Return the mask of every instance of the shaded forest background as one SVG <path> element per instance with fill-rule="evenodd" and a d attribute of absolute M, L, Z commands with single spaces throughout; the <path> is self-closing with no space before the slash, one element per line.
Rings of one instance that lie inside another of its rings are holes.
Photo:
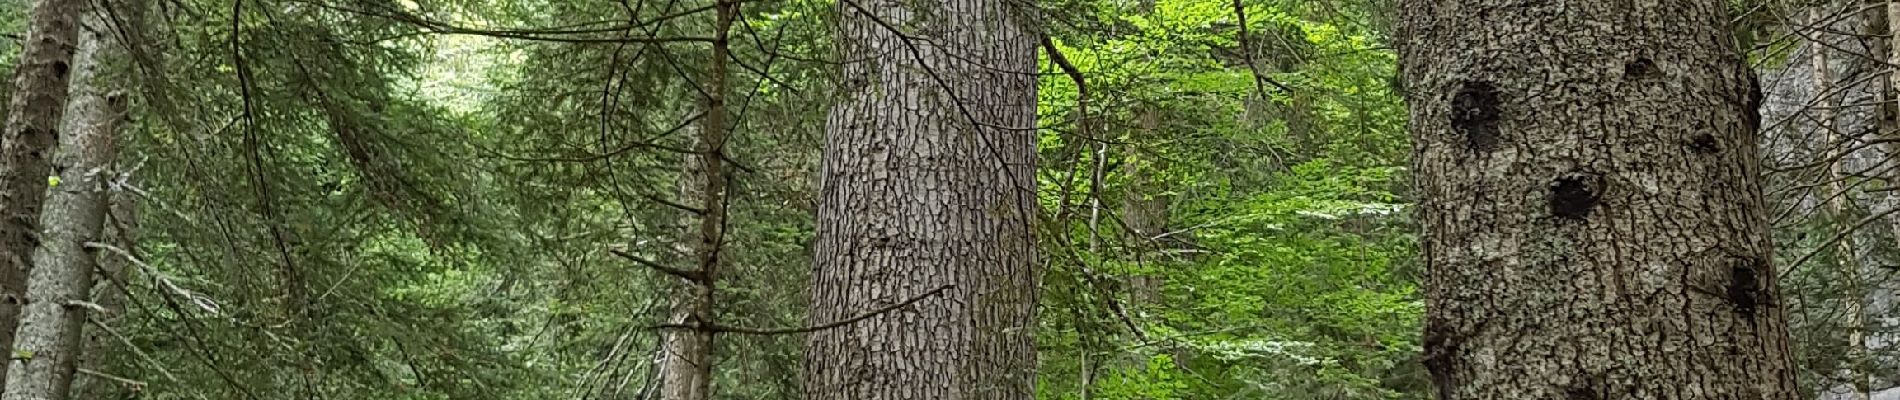
<path fill-rule="evenodd" d="M 711 52 L 715 3 L 703 0 L 545 1 L 417 0 L 164 0 L 138 6 L 136 22 L 121 30 L 130 56 L 105 72 L 131 99 L 115 167 L 126 184 L 112 195 L 135 205 L 111 216 L 126 251 L 98 255 L 125 268 L 93 289 L 102 306 L 79 385 L 104 399 L 645 399 L 654 394 L 662 337 L 676 283 L 641 262 L 689 262 L 694 254 L 681 233 L 695 211 L 683 198 Z M 1031 8 L 1043 35 L 1038 106 L 1041 296 L 1037 397 L 1050 399 L 1425 399 L 1432 394 L 1420 357 L 1421 302 L 1403 95 L 1393 51 L 1390 0 L 1047 0 Z M 1735 0 L 1735 28 L 1762 77 L 1764 154 L 1782 282 L 1806 390 L 1820 396 L 1900 386 L 1894 291 L 1900 288 L 1899 134 L 1882 110 L 1895 100 L 1886 3 Z M 731 27 L 726 109 L 730 116 L 724 266 L 712 310 L 721 324 L 764 329 L 804 326 L 823 129 L 840 77 L 835 0 L 744 0 Z M 715 341 L 714 387 L 720 399 L 799 399 L 801 335 L 740 333 Z M 10 71 L 19 54 L 27 0 L 0 0 L 0 70 Z"/>

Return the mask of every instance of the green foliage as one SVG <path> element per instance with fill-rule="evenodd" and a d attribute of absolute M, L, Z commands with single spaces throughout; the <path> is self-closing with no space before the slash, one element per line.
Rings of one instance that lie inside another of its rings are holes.
<path fill-rule="evenodd" d="M 1084 28 L 1057 35 L 1058 48 L 1086 78 L 1090 98 L 1082 99 L 1073 80 L 1053 74 L 1043 80 L 1044 203 L 1058 218 L 1047 308 L 1046 319 L 1042 397 L 1121 399 L 1220 398 L 1425 398 L 1428 387 L 1416 365 L 1418 324 L 1423 312 L 1412 259 L 1414 240 L 1406 215 L 1404 110 L 1391 83 L 1396 58 L 1364 21 L 1319 18 L 1318 4 L 1249 2 L 1245 41 L 1232 2 L 1211 0 L 1159 0 L 1149 3 L 1096 2 L 1066 25 Z M 1122 219 L 1144 207 L 1162 209 L 1164 230 L 1136 236 Z M 1108 222 L 1089 223 L 1093 196 L 1110 209 Z M 1139 294 L 1142 280 L 1163 282 L 1154 296 Z M 1099 164 L 1107 167 L 1099 191 L 1091 178 Z M 1115 142 L 1100 149 L 1091 136 Z M 1144 117 L 1160 121 L 1144 128 Z"/>
<path fill-rule="evenodd" d="M 711 36 L 710 1 L 246 1 L 233 2 L 172 2 L 155 16 L 150 59 L 127 80 L 140 95 L 126 153 L 143 190 L 137 254 L 150 266 L 127 280 L 128 313 L 99 370 L 151 383 L 146 398 L 276 398 L 511 399 L 633 398 L 645 391 L 673 280 L 608 253 L 612 248 L 674 266 L 685 261 L 683 232 L 697 205 L 680 190 L 709 52 L 704 43 L 615 43 L 612 38 Z M 1403 110 L 1393 82 L 1395 60 L 1371 6 L 1249 0 L 1245 28 L 1226 0 L 1065 0 L 1046 3 L 1051 40 L 1085 79 L 1088 95 L 1046 58 L 1040 94 L 1045 280 L 1041 398 L 1117 399 L 1316 398 L 1423 398 L 1426 386 L 1415 364 L 1420 306 L 1407 212 Z M 735 168 L 716 318 L 735 327 L 803 326 L 821 135 L 836 81 L 831 1 L 747 1 L 733 37 L 735 66 L 728 90 L 737 124 L 723 150 Z M 717 393 L 729 399 L 797 398 L 802 337 L 724 335 L 718 340 Z M 16 7 L 0 7 L 0 31 L 17 26 Z M 665 18 L 633 29 L 595 28 Z"/>

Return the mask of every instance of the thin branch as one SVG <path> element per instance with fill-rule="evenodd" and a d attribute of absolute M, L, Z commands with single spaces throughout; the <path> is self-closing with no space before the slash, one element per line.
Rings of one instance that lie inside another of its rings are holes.
<path fill-rule="evenodd" d="M 710 6 L 692 9 L 678 13 L 660 16 L 652 20 L 635 22 L 623 25 L 581 29 L 545 28 L 518 29 L 512 28 L 496 29 L 474 28 L 454 25 L 444 22 L 430 20 L 404 12 L 394 11 L 380 13 L 368 10 L 348 9 L 330 6 L 318 5 L 324 8 L 361 15 L 384 18 L 412 25 L 429 33 L 471 35 L 544 42 L 577 43 L 605 43 L 610 44 L 696 42 L 710 43 L 714 39 L 710 37 L 635 37 L 624 35 L 616 37 L 569 37 L 556 35 L 571 35 L 618 32 L 657 25 L 663 22 L 711 10 Z"/>
<path fill-rule="evenodd" d="M 1243 0 L 1232 0 L 1232 6 L 1239 24 L 1239 30 L 1237 40 L 1242 55 L 1255 81 L 1256 90 L 1263 97 L 1270 97 L 1264 84 L 1270 84 L 1288 93 L 1293 92 L 1292 88 L 1268 77 L 1260 71 L 1253 55 L 1255 50 L 1250 45 L 1249 36 L 1248 21 L 1244 9 Z"/>
<path fill-rule="evenodd" d="M 750 335 L 779 335 L 807 333 L 831 329 L 851 324 L 909 306 L 922 300 L 939 294 L 956 286 L 952 284 L 942 286 L 934 290 L 919 295 L 902 302 L 881 308 L 849 318 L 825 324 L 794 328 L 774 329 L 760 329 L 726 326 L 714 324 L 699 325 L 695 324 L 664 324 L 653 326 L 654 329 L 691 329 L 722 333 L 732 333 Z"/>
<path fill-rule="evenodd" d="M 134 391 L 141 391 L 148 384 L 145 382 L 117 376 L 85 368 L 78 368 L 76 371 L 81 374 L 87 375 L 116 382 Z"/>
<path fill-rule="evenodd" d="M 666 130 L 658 133 L 645 140 L 628 143 L 619 148 L 600 153 L 571 156 L 518 156 L 492 152 L 496 157 L 512 161 L 535 162 L 591 162 L 621 155 L 633 150 L 642 148 L 662 150 L 680 154 L 694 154 L 695 150 L 664 145 L 654 142 L 659 138 L 673 134 L 691 125 L 704 116 L 703 112 L 694 115 Z"/>
<path fill-rule="evenodd" d="M 169 380 L 174 382 L 183 383 L 167 366 L 167 364 L 160 362 L 144 351 L 140 349 L 129 339 L 118 331 L 103 323 L 95 319 L 88 319 L 87 322 L 111 335 L 129 350 L 151 365 L 152 367 Z"/>
<path fill-rule="evenodd" d="M 642 194 L 643 198 L 666 206 L 684 211 L 696 215 L 705 215 L 707 210 L 686 205 L 678 202 L 672 201 L 656 195 L 650 194 Z"/>
<path fill-rule="evenodd" d="M 1827 241 L 1786 266 L 1788 272 L 1791 272 L 1826 249 L 1845 239 L 1871 223 L 1889 215 L 1900 213 L 1900 207 L 1896 207 L 1863 218 L 1850 227 L 1841 231 Z M 1782 279 L 1785 279 L 1786 272 L 1784 272 Z"/>
<path fill-rule="evenodd" d="M 703 284 L 707 283 L 707 275 L 702 271 L 697 271 L 687 270 L 666 266 L 659 263 L 643 258 L 620 249 L 608 249 L 611 253 L 641 265 L 672 276 L 678 277 L 697 284 Z"/>

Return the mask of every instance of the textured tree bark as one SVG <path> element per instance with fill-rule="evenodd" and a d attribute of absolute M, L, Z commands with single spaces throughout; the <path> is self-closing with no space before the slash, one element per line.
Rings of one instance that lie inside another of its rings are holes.
<path fill-rule="evenodd" d="M 806 355 L 805 398 L 812 400 L 1025 400 L 1034 398 L 1036 305 L 1039 280 L 1032 226 L 1038 207 L 1034 201 L 1037 39 L 1023 4 L 996 0 L 842 0 L 840 42 L 846 82 L 839 104 L 829 113 L 823 162 L 822 202 L 818 216 L 809 318 L 816 325 L 862 316 L 880 308 L 919 298 L 914 304 L 810 335 Z"/>
<path fill-rule="evenodd" d="M 1413 136 L 1427 302 L 1424 360 L 1442 399 L 1798 399 L 1761 187 L 1757 143 L 1760 90 L 1728 30 L 1724 2 L 1686 0 L 1577 2 L 1409 0 L 1400 3 L 1400 50 Z"/>
<path fill-rule="evenodd" d="M 29 258 L 35 246 L 40 210 L 47 185 L 50 152 L 59 136 L 58 132 L 68 95 L 73 53 L 76 46 L 79 18 L 86 2 L 80 0 L 35 0 L 29 13 L 20 61 L 14 74 L 14 89 L 4 130 L 0 135 L 0 186 L 0 242 L 0 350 L 12 349 L 31 263 Z M 0 388 L 7 383 L 0 379 Z"/>
<path fill-rule="evenodd" d="M 100 239 L 107 206 L 107 187 L 114 176 L 109 169 L 115 155 L 115 136 L 127 109 L 124 92 L 112 88 L 101 71 L 121 62 L 119 48 L 108 43 L 106 20 L 95 10 L 86 14 L 87 29 L 83 29 L 73 60 L 70 101 L 64 114 L 63 131 L 52 165 L 58 180 L 41 183 L 46 199 L 44 214 L 40 214 L 41 240 L 31 259 L 38 265 L 30 271 L 26 298 L 14 346 L 16 365 L 9 369 L 4 400 L 63 400 L 69 396 L 83 342 L 82 329 L 93 306 L 90 294 L 96 262 L 86 244 Z"/>

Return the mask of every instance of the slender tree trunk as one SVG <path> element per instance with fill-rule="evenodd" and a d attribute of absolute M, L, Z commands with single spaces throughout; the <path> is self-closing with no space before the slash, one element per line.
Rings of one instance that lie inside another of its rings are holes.
<path fill-rule="evenodd" d="M 30 271 L 26 304 L 22 312 L 15 345 L 16 365 L 8 371 L 5 400 L 62 400 L 68 398 L 83 344 L 82 330 L 89 312 L 98 306 L 90 302 L 96 261 L 86 244 L 100 239 L 107 208 L 107 186 L 114 177 L 110 169 L 115 153 L 115 137 L 126 110 L 125 93 L 110 86 L 102 70 L 123 63 L 120 50 L 108 42 L 106 19 L 96 9 L 86 13 L 87 28 L 82 31 L 74 58 L 70 101 L 64 114 L 63 131 L 53 162 L 56 179 L 43 184 L 47 205 L 40 217 L 41 241 L 31 258 L 38 266 Z"/>
<path fill-rule="evenodd" d="M 1146 265 L 1165 261 L 1159 256 L 1161 247 L 1155 237 L 1166 232 L 1171 202 L 1162 180 L 1155 177 L 1164 166 L 1161 158 L 1149 156 L 1143 149 L 1130 149 L 1125 163 L 1130 181 L 1124 194 L 1123 205 L 1124 222 L 1130 231 L 1130 242 L 1135 263 Z M 1129 281 L 1130 303 L 1137 308 L 1157 304 L 1165 276 L 1152 274 L 1143 274 L 1132 277 Z M 1161 134 L 1159 113 L 1154 106 L 1145 106 L 1137 113 L 1135 134 L 1139 137 L 1131 141 L 1139 143 L 1157 143 Z"/>
<path fill-rule="evenodd" d="M 1409 0 L 1400 3 L 1400 48 L 1414 140 L 1427 306 L 1424 360 L 1442 399 L 1797 399 L 1784 309 L 1780 305 L 1757 156 L 1760 90 L 1736 46 L 1722 1 L 1567 2 Z"/>
<path fill-rule="evenodd" d="M 1846 239 L 1840 240 L 1836 246 L 1836 264 L 1843 275 L 1847 292 L 1842 303 L 1842 313 L 1848 317 L 1845 326 L 1847 337 L 1846 368 L 1839 373 L 1848 381 L 1847 399 L 1866 399 L 1868 391 L 1866 374 L 1862 361 L 1866 359 L 1865 321 L 1863 307 L 1864 296 L 1860 288 L 1858 255 L 1851 229 L 1852 194 L 1847 183 L 1850 178 L 1843 169 L 1844 160 L 1828 161 L 1828 189 L 1824 194 L 1833 224 Z M 1835 81 L 1830 61 L 1830 48 L 1822 43 L 1828 36 L 1823 37 L 1810 45 L 1812 70 L 1817 104 L 1817 127 L 1824 139 L 1823 151 L 1816 154 L 1826 158 L 1837 152 L 1846 151 L 1851 145 L 1845 142 L 1838 123 L 1839 94 L 1835 92 Z M 1834 7 L 1823 6 L 1810 8 L 1811 26 L 1823 27 L 1832 25 L 1829 16 Z"/>
<path fill-rule="evenodd" d="M 703 332 L 693 329 L 671 329 L 663 331 L 659 368 L 661 400 L 704 400 L 709 398 L 709 393 L 701 392 L 699 383 L 703 381 L 699 366 L 709 363 L 710 342 Z M 691 325 L 700 317 L 702 280 L 685 280 L 668 276 L 669 324 Z M 682 199 L 704 199 L 703 191 L 705 178 L 703 164 L 699 162 L 686 162 L 682 169 L 681 189 Z M 697 264 L 700 225 L 693 223 L 699 218 L 685 218 L 682 224 L 682 238 L 675 246 L 680 254 L 694 255 L 693 262 Z M 693 148 L 697 148 L 701 138 L 695 136 Z M 698 133 L 703 127 L 692 128 L 692 133 Z"/>
<path fill-rule="evenodd" d="M 139 64 L 134 54 L 143 54 L 137 49 L 149 43 L 147 19 L 149 4 L 143 0 L 102 0 L 102 4 L 109 4 L 110 14 L 92 14 L 95 21 L 102 18 L 112 20 L 113 24 L 101 23 L 97 26 L 111 27 L 102 38 L 107 37 L 95 58 L 102 60 L 114 71 L 123 71 L 111 87 L 134 88 Z M 88 317 L 100 326 L 117 327 L 125 314 L 124 307 L 127 283 L 135 267 L 126 255 L 94 250 L 93 254 L 97 264 L 97 280 L 89 292 L 99 311 Z M 127 387 L 125 381 L 97 378 L 85 371 L 103 372 L 109 349 L 116 349 L 111 337 L 101 330 L 87 328 L 78 361 L 79 375 L 74 381 L 76 399 L 108 399 L 115 394 L 140 389 Z M 135 254 L 138 222 L 137 197 L 127 190 L 135 177 L 120 174 L 110 186 L 103 242 Z M 80 86 L 74 85 L 73 95 L 84 95 Z M 116 171 L 125 166 L 115 156 L 114 161 Z M 123 132 L 114 132 L 113 138 L 126 137 Z"/>
<path fill-rule="evenodd" d="M 661 400 L 706 400 L 711 394 L 699 390 L 702 379 L 699 366 L 709 363 L 709 338 L 698 329 L 671 329 L 663 331 L 659 368 Z M 666 290 L 669 304 L 668 323 L 691 326 L 700 316 L 702 280 L 687 280 L 668 276 L 669 285 Z M 681 198 L 704 202 L 704 164 L 696 161 L 682 163 Z M 699 217 L 689 217 L 682 220 L 681 238 L 674 246 L 680 254 L 691 255 L 694 265 L 698 265 L 700 225 L 695 223 Z M 694 136 L 692 148 L 699 148 L 700 137 Z M 694 134 L 704 129 L 703 125 L 689 129 Z"/>
<path fill-rule="evenodd" d="M 687 170 L 685 193 L 698 197 L 700 202 L 697 232 L 691 235 L 698 279 L 681 286 L 673 301 L 674 313 L 684 324 L 699 325 L 699 329 L 677 329 L 667 333 L 662 400 L 711 400 L 712 384 L 714 302 L 722 261 L 722 251 L 727 213 L 727 175 L 724 169 L 724 151 L 730 126 L 726 103 L 730 27 L 738 16 L 739 2 L 718 0 L 716 6 L 715 37 L 707 71 L 705 95 L 701 104 L 704 111 L 696 143 L 695 165 Z"/>
<path fill-rule="evenodd" d="M 846 86 L 828 121 L 809 319 L 820 325 L 868 315 L 860 321 L 811 333 L 806 354 L 805 398 L 812 400 L 1025 400 L 1034 398 L 1037 273 L 1032 223 L 1038 207 L 1035 201 L 1036 39 L 1024 3 L 995 0 L 843 0 L 840 27 Z M 874 311 L 911 300 L 917 302 L 885 312 Z"/>
<path fill-rule="evenodd" d="M 108 327 L 117 327 L 124 314 L 125 286 L 133 269 L 130 261 L 120 254 L 95 251 L 99 278 L 91 290 L 93 301 L 102 310 L 90 316 L 99 324 Z M 122 188 L 112 188 L 103 242 L 130 251 L 136 248 L 138 218 L 136 198 Z M 84 348 L 79 357 L 79 371 L 102 371 L 107 350 L 112 348 L 111 339 L 98 329 L 86 329 Z M 94 379 L 82 372 L 75 383 L 76 399 L 111 399 L 112 393 L 119 393 L 116 389 L 125 389 L 122 381 Z"/>
<path fill-rule="evenodd" d="M 30 255 L 37 243 L 39 213 L 47 187 L 50 153 L 57 139 L 67 98 L 80 18 L 86 2 L 79 0 L 35 0 L 29 14 L 20 61 L 14 75 L 14 89 L 4 130 L 0 135 L 0 192 L 0 328 L 0 349 L 13 349 L 15 330 L 19 322 L 28 274 L 31 268 Z"/>

